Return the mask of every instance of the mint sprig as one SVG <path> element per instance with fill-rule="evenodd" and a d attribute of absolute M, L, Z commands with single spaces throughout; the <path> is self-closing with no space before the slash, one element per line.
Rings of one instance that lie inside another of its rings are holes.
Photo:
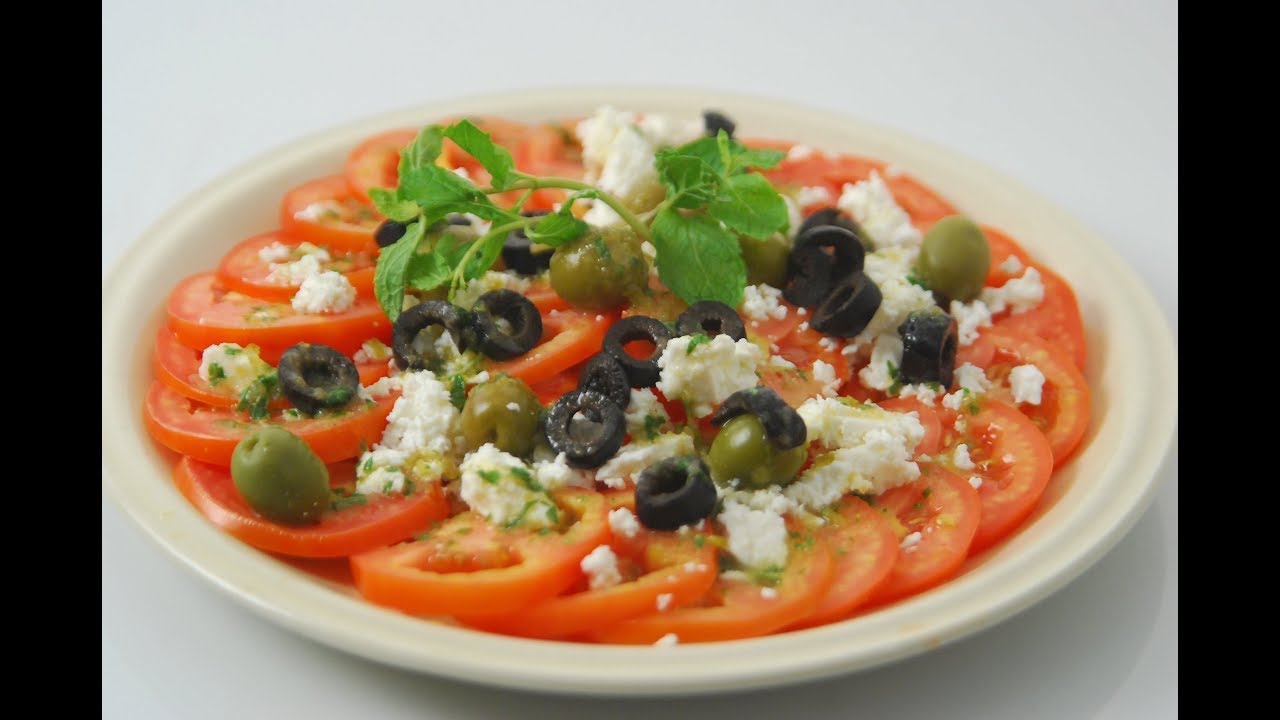
<path fill-rule="evenodd" d="M 664 284 L 685 302 L 714 299 L 736 307 L 746 283 L 746 270 L 738 243 L 739 234 L 763 240 L 787 227 L 788 215 L 782 198 L 764 177 L 750 170 L 774 167 L 784 156 L 778 151 L 749 149 L 722 133 L 656 153 L 655 168 L 668 193 L 646 224 L 617 199 L 595 187 L 570 178 L 538 177 L 516 170 L 511 154 L 473 123 L 465 119 L 448 126 L 428 125 L 401 153 L 398 188 L 373 190 L 371 196 L 380 212 L 394 220 L 411 224 L 404 237 L 380 253 L 375 278 L 375 293 L 385 313 L 393 320 L 399 315 L 405 289 L 429 290 L 449 284 L 451 297 L 494 264 L 509 233 L 521 230 L 533 242 L 555 248 L 578 239 L 590 228 L 572 213 L 574 202 L 593 198 L 613 209 L 641 238 L 655 245 L 657 270 Z M 485 188 L 437 164 L 445 139 L 451 140 L 476 160 L 493 179 Z M 430 229 L 453 213 L 468 213 L 491 223 L 485 235 L 469 243 L 456 243 L 448 236 L 436 239 Z M 530 218 L 518 212 L 531 193 L 544 187 L 574 191 L 557 212 Z M 494 204 L 490 194 L 524 189 L 522 200 L 511 210 Z"/>

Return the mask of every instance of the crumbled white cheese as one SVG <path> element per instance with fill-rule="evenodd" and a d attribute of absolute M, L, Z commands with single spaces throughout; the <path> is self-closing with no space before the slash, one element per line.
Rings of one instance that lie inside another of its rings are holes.
<path fill-rule="evenodd" d="M 198 374 L 200 378 L 219 390 L 228 390 L 232 394 L 239 395 L 260 376 L 271 371 L 272 367 L 260 358 L 258 345 L 249 344 L 246 348 L 232 342 L 208 346 L 202 353 Z"/>
<path fill-rule="evenodd" d="M 380 378 L 371 385 L 358 388 L 357 393 L 362 400 L 376 400 L 387 395 L 392 392 L 400 390 L 402 386 L 401 375 L 389 375 Z"/>
<path fill-rule="evenodd" d="M 954 378 L 960 387 L 975 393 L 984 393 L 989 389 L 990 383 L 983 369 L 970 363 L 966 362 L 956 368 L 954 372 Z"/>
<path fill-rule="evenodd" d="M 831 451 L 819 455 L 810 468 L 784 490 L 785 497 L 816 512 L 829 505 L 846 492 L 876 494 L 915 480 L 921 474 L 918 465 L 911 461 L 916 447 L 923 438 L 925 431 L 916 413 L 897 413 L 841 399 L 817 398 L 805 401 L 797 411 L 806 424 L 810 440 Z"/>
<path fill-rule="evenodd" d="M 450 400 L 449 389 L 428 371 L 408 372 L 398 378 L 402 395 L 396 401 L 388 417 L 388 422 L 380 442 L 375 448 L 383 447 L 410 453 L 421 450 L 429 450 L 447 456 L 452 449 L 450 439 L 454 434 L 454 426 L 460 414 Z"/>
<path fill-rule="evenodd" d="M 1017 274 L 1022 271 L 1025 266 L 1023 264 L 1016 255 L 1010 254 L 997 268 L 1005 273 L 1012 276 Z"/>
<path fill-rule="evenodd" d="M 292 306 L 297 312 L 310 314 L 343 312 L 353 306 L 356 296 L 356 290 L 344 274 L 333 271 L 328 271 L 305 278 L 292 300 Z"/>
<path fill-rule="evenodd" d="M 900 548 L 905 551 L 909 552 L 913 552 L 922 539 L 922 532 L 916 531 L 906 535 L 900 542 Z"/>
<path fill-rule="evenodd" d="M 801 208 L 816 204 L 830 204 L 833 199 L 831 191 L 826 186 L 803 186 L 795 193 L 795 201 Z"/>
<path fill-rule="evenodd" d="M 513 290 L 522 294 L 527 291 L 531 283 L 530 279 L 521 277 L 513 273 L 496 271 L 486 271 L 481 277 L 472 281 L 459 291 L 453 301 L 455 305 L 468 309 L 474 306 L 477 299 L 485 293 L 496 290 L 507 289 Z"/>
<path fill-rule="evenodd" d="M 800 161 L 808 158 L 814 154 L 815 150 L 809 146 L 801 144 L 791 146 L 786 155 L 786 160 L 791 161 Z"/>
<path fill-rule="evenodd" d="M 957 445 L 953 452 L 953 459 L 952 461 L 956 468 L 963 470 L 970 470 L 976 467 L 970 456 L 968 445 L 962 443 Z"/>
<path fill-rule="evenodd" d="M 845 184 L 837 206 L 852 216 L 867 234 L 876 248 L 891 246 L 918 246 L 922 240 L 922 235 L 911 223 L 909 215 L 898 205 L 891 192 L 877 171 L 873 170 L 868 179 L 854 184 Z"/>
<path fill-rule="evenodd" d="M 680 642 L 677 633 L 667 633 L 654 642 L 652 646 L 659 647 L 671 647 L 676 645 Z"/>
<path fill-rule="evenodd" d="M 277 241 L 275 241 L 258 250 L 258 257 L 262 262 L 271 263 L 277 263 L 291 256 L 292 252 L 291 248 Z"/>
<path fill-rule="evenodd" d="M 770 355 L 767 362 L 767 365 L 786 370 L 792 370 L 796 369 L 796 365 L 781 355 Z"/>
<path fill-rule="evenodd" d="M 402 493 L 404 489 L 406 479 L 401 468 L 393 466 L 386 467 L 376 467 L 373 471 L 359 479 L 356 484 L 355 491 L 362 495 Z"/>
<path fill-rule="evenodd" d="M 1011 369 L 1008 378 L 1009 385 L 1015 402 L 1036 405 L 1041 403 L 1043 385 L 1046 379 L 1042 371 L 1035 364 L 1024 364 Z"/>
<path fill-rule="evenodd" d="M 835 397 L 841 383 L 835 372 L 834 366 L 819 359 L 813 362 L 812 367 L 812 376 L 815 381 L 822 383 L 820 391 L 821 395 L 828 397 Z"/>
<path fill-rule="evenodd" d="M 745 286 L 740 312 L 748 319 L 763 322 L 773 319 L 786 319 L 788 312 L 788 307 L 781 302 L 782 290 L 766 284 Z"/>
<path fill-rule="evenodd" d="M 787 554 L 787 531 L 783 517 L 777 513 L 754 509 L 731 499 L 723 502 L 723 509 L 717 517 L 726 530 L 728 550 L 743 565 L 750 568 L 762 568 L 785 565 Z"/>
<path fill-rule="evenodd" d="M 465 167 L 460 166 L 452 169 L 452 172 L 456 175 L 466 180 L 471 180 L 469 172 Z"/>
<path fill-rule="evenodd" d="M 387 360 L 392 357 L 392 350 L 378 339 L 373 338 L 363 343 L 361 347 L 353 356 L 354 363 L 363 363 Z"/>
<path fill-rule="evenodd" d="M 634 114 L 606 106 L 600 108 L 576 127 L 576 132 L 582 143 L 586 180 L 615 197 L 631 210 L 638 212 L 650 210 L 665 194 L 665 189 L 660 182 L 654 162 L 655 151 L 659 148 L 649 134 L 638 125 Z M 618 221 L 617 215 L 603 203 L 595 202 L 585 218 L 590 224 L 603 225 L 612 224 Z M 650 129 L 654 129 L 654 121 L 650 121 Z"/>
<path fill-rule="evenodd" d="M 876 338 L 868 364 L 858 372 L 859 380 L 864 387 L 877 390 L 886 391 L 897 381 L 897 370 L 901 365 L 904 348 L 903 340 L 896 334 L 885 334 Z"/>
<path fill-rule="evenodd" d="M 594 481 L 590 471 L 574 468 L 567 463 L 567 456 L 563 451 L 550 460 L 535 460 L 532 466 L 533 475 L 538 484 L 542 485 L 545 489 L 550 490 L 568 486 L 594 488 Z"/>
<path fill-rule="evenodd" d="M 1013 314 L 1021 314 L 1039 305 L 1043 299 L 1045 290 L 1038 269 L 1029 266 L 1021 277 L 1011 279 L 999 288 L 983 288 L 979 295 L 979 299 L 986 303 L 993 315 L 1000 313 L 1011 307 Z"/>
<path fill-rule="evenodd" d="M 778 598 L 778 593 L 776 589 L 772 587 L 765 586 L 760 588 L 760 596 L 765 599 L 771 600 Z"/>
<path fill-rule="evenodd" d="M 611 530 L 615 535 L 630 539 L 635 537 L 641 531 L 641 526 L 635 514 L 628 508 L 620 507 L 609 511 L 608 519 Z"/>
<path fill-rule="evenodd" d="M 556 524 L 559 510 L 548 494 L 532 481 L 532 470 L 518 458 L 500 450 L 491 443 L 487 443 L 465 457 L 461 465 L 460 497 L 473 510 L 495 524 L 503 526 L 516 526 L 547 527 Z"/>
<path fill-rule="evenodd" d="M 607 486 L 616 488 L 625 486 L 627 480 L 633 481 L 647 467 L 667 458 L 682 455 L 694 454 L 695 450 L 692 438 L 685 434 L 667 433 L 659 436 L 652 442 L 632 442 L 622 447 L 613 457 L 597 470 L 596 480 L 603 483 Z"/>
<path fill-rule="evenodd" d="M 781 197 L 787 213 L 788 221 L 788 225 L 787 240 L 794 239 L 800 227 L 804 220 L 804 216 L 799 204 L 788 195 L 783 194 Z"/>
<path fill-rule="evenodd" d="M 677 118 L 661 113 L 646 113 L 637 124 L 652 145 L 657 148 L 677 146 L 685 144 L 701 137 L 705 131 L 705 121 L 700 117 L 694 116 L 683 118 Z"/>
<path fill-rule="evenodd" d="M 912 312 L 931 310 L 937 306 L 931 292 L 909 280 L 912 264 L 918 252 L 917 248 L 888 247 L 865 255 L 864 274 L 876 284 L 881 293 L 881 303 L 864 329 L 854 338 L 857 343 L 866 343 L 883 334 L 896 335 L 898 328 Z"/>
<path fill-rule="evenodd" d="M 966 303 L 956 300 L 950 301 L 950 314 L 957 323 L 959 345 L 966 346 L 971 344 L 978 339 L 980 328 L 992 326 L 992 310 L 980 299 Z"/>
<path fill-rule="evenodd" d="M 306 254 L 295 261 L 283 263 L 272 263 L 266 279 L 269 283 L 286 286 L 300 285 L 308 278 L 323 273 L 323 263 L 329 260 L 328 253 L 324 251 L 316 253 Z"/>
<path fill-rule="evenodd" d="M 588 579 L 590 590 L 596 590 L 615 586 L 621 583 L 622 579 L 618 566 L 618 558 L 609 545 L 603 544 L 598 546 L 582 559 L 580 563 L 581 569 Z"/>
<path fill-rule="evenodd" d="M 660 612 L 666 611 L 671 605 L 674 599 L 674 595 L 671 593 L 661 593 L 656 598 L 656 609 Z"/>
<path fill-rule="evenodd" d="M 971 476 L 968 480 L 968 482 L 975 490 L 980 489 L 983 483 L 983 479 L 979 476 Z"/>
<path fill-rule="evenodd" d="M 679 398 L 691 404 L 694 417 L 705 417 L 734 392 L 757 385 L 756 367 L 767 357 L 765 351 L 745 338 L 735 341 L 726 334 L 720 334 L 691 348 L 690 344 L 695 336 L 681 336 L 669 341 L 657 362 L 662 373 L 656 387 L 667 398 Z"/>
<path fill-rule="evenodd" d="M 783 494 L 783 488 L 773 485 L 766 488 L 755 490 L 738 490 L 717 485 L 717 495 L 723 501 L 731 500 L 751 509 L 782 515 L 795 511 L 799 508 L 796 502 Z"/>
<path fill-rule="evenodd" d="M 917 383 L 902 386 L 899 393 L 899 397 L 914 397 L 923 404 L 931 406 L 935 405 L 937 397 L 940 393 L 939 385 L 932 383 Z"/>
<path fill-rule="evenodd" d="M 650 434 L 658 431 L 669 419 L 667 412 L 655 394 L 648 388 L 630 390 L 630 401 L 624 413 L 628 434 L 634 439 L 648 440 Z"/>

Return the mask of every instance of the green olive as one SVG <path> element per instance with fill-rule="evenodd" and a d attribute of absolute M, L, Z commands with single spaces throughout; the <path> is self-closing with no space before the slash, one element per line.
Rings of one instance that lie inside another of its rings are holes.
<path fill-rule="evenodd" d="M 268 519 L 285 524 L 311 524 L 319 521 L 330 500 L 330 481 L 327 467 L 305 441 L 280 426 L 267 426 L 249 435 L 237 444 L 231 459 L 231 474 L 236 488 L 251 508 Z"/>
<path fill-rule="evenodd" d="M 787 264 L 791 248 L 788 242 L 780 235 L 775 235 L 763 241 L 744 236 L 739 238 L 741 253 L 747 269 L 747 283 L 753 285 L 765 283 L 777 287 L 783 287 L 786 277 Z"/>
<path fill-rule="evenodd" d="M 520 379 L 504 375 L 472 388 L 462 411 L 460 421 L 461 429 L 469 449 L 474 450 L 489 442 L 505 452 L 518 456 L 526 456 L 534 449 L 538 434 L 538 424 L 542 408 L 534 392 Z"/>
<path fill-rule="evenodd" d="M 932 290 L 950 300 L 969 301 L 976 297 L 982 288 L 990 266 L 991 258 L 988 242 L 980 227 L 966 217 L 955 215 L 940 219 L 925 235 L 916 267 L 922 281 Z"/>
<path fill-rule="evenodd" d="M 791 482 L 806 458 L 805 445 L 780 452 L 767 438 L 763 426 L 754 415 L 744 414 L 734 418 L 724 425 L 713 441 L 708 454 L 707 462 L 716 484 L 727 485 L 736 478 L 739 482 L 738 487 L 746 489 L 761 489 L 771 485 L 785 485 Z"/>
<path fill-rule="evenodd" d="M 559 295 L 573 305 L 593 309 L 605 309 L 623 304 L 632 296 L 638 294 L 648 285 L 648 264 L 641 250 L 641 241 L 630 227 L 612 226 L 604 229 L 592 228 L 582 237 L 557 249 L 550 260 L 550 283 Z"/>

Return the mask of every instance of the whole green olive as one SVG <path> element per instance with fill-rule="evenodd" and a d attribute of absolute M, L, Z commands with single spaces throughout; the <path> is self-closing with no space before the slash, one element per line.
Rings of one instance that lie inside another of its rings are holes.
<path fill-rule="evenodd" d="M 926 232 L 915 270 L 927 287 L 949 300 L 970 301 L 978 295 L 984 284 L 991 262 L 991 256 L 988 242 L 980 227 L 966 217 L 955 215 L 942 218 Z"/>
<path fill-rule="evenodd" d="M 534 392 L 521 380 L 504 374 L 472 389 L 466 400 L 460 419 L 461 429 L 469 450 L 474 450 L 489 442 L 505 452 L 518 456 L 526 456 L 533 450 L 538 438 L 538 422 L 543 409 Z"/>
<path fill-rule="evenodd" d="M 288 524 L 312 524 L 319 521 L 330 500 L 330 481 L 327 467 L 304 440 L 279 426 L 267 426 L 242 439 L 234 449 L 231 461 L 232 479 L 238 491 L 253 510 L 272 521 Z"/>
<path fill-rule="evenodd" d="M 641 241 L 631 228 L 624 226 L 612 226 L 605 228 L 593 228 L 576 241 L 557 248 L 550 261 L 550 283 L 558 294 L 573 305 L 591 309 L 605 309 L 623 304 L 646 287 L 648 279 L 648 264 L 641 250 Z"/>
<path fill-rule="evenodd" d="M 777 287 L 784 287 L 788 260 L 791 249 L 790 244 L 779 234 L 764 240 L 759 240 L 745 236 L 739 238 L 741 253 L 747 269 L 747 283 L 753 285 L 765 283 Z"/>
<path fill-rule="evenodd" d="M 773 485 L 785 485 L 790 483 L 806 458 L 805 445 L 787 450 L 779 450 L 768 440 L 762 424 L 754 415 L 744 414 L 729 420 L 714 438 L 706 460 L 716 484 L 727 485 L 734 479 L 739 481 L 738 487 L 745 489 L 760 489 Z"/>

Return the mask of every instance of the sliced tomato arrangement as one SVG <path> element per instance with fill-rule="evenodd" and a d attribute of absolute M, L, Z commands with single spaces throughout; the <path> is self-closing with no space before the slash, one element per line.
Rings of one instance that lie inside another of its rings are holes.
<path fill-rule="evenodd" d="M 809 325 L 816 311 L 781 300 L 764 321 L 741 314 L 748 341 L 766 352 L 754 380 L 777 393 L 745 393 L 746 403 L 784 403 L 793 411 L 815 397 L 839 400 L 786 415 L 777 405 L 751 405 L 749 412 L 783 426 L 818 406 L 885 447 L 914 438 L 914 427 L 889 429 L 883 413 L 860 414 L 852 399 L 917 417 L 925 433 L 915 445 L 876 458 L 916 462 L 921 474 L 910 482 L 865 496 L 848 492 L 815 508 L 785 480 L 751 499 L 750 512 L 777 513 L 766 530 L 719 514 L 746 480 L 720 477 L 714 468 L 699 480 L 684 459 L 674 463 L 690 486 L 702 481 L 706 513 L 672 531 L 641 524 L 637 484 L 648 482 L 645 501 L 686 487 L 655 489 L 663 478 L 643 473 L 663 458 L 645 458 L 623 477 L 599 474 L 552 450 L 547 409 L 592 378 L 608 329 L 622 317 L 643 315 L 672 327 L 689 305 L 652 274 L 628 287 L 632 301 L 604 311 L 577 308 L 556 293 L 547 274 L 510 282 L 536 307 L 544 332 L 503 361 L 483 356 L 477 340 L 479 308 L 457 307 L 467 344 L 438 384 L 401 372 L 389 355 L 393 325 L 375 298 L 380 252 L 373 235 L 384 219 L 370 201 L 371 190 L 397 186 L 401 149 L 413 142 L 419 130 L 399 127 L 371 136 L 352 149 L 341 167 L 289 189 L 279 201 L 279 228 L 232 240 L 216 269 L 176 280 L 152 348 L 153 381 L 141 403 L 144 424 L 158 444 L 181 455 L 171 475 L 177 489 L 208 521 L 246 543 L 393 611 L 448 620 L 479 631 L 546 640 L 619 644 L 722 642 L 842 622 L 933 589 L 963 571 L 967 562 L 1031 522 L 1054 472 L 1078 452 L 1087 434 L 1093 405 L 1083 369 L 1088 348 L 1080 307 L 1070 284 L 999 228 L 983 225 L 991 256 L 985 287 L 997 288 L 1035 267 L 1044 286 L 1044 300 L 1020 313 L 1006 308 L 955 354 L 955 367 L 968 362 L 984 370 L 990 389 L 957 398 L 958 386 L 918 384 L 908 395 L 867 388 L 858 376 L 874 344 L 826 335 Z M 799 148 L 788 140 L 746 139 L 747 146 L 787 153 L 778 166 L 760 173 L 786 195 L 823 187 L 828 200 L 806 202 L 804 215 L 835 204 L 847 185 L 878 175 L 917 230 L 926 231 L 957 208 L 919 179 L 878 159 Z M 317 463 L 306 512 L 329 493 L 329 506 L 295 525 L 266 519 L 236 487 L 252 488 L 236 447 L 274 436 L 328 466 L 328 491 Z M 613 431 L 642 456 L 646 442 L 684 448 L 688 438 L 710 468 L 724 422 L 688 417 L 696 396 L 664 384 L 671 397 L 627 371 L 609 386 L 614 399 L 638 383 L 654 392 L 632 395 Z M 574 119 L 532 125 L 484 116 L 470 119 L 508 151 L 520 172 L 577 181 L 589 176 Z M 549 528 L 522 522 L 533 501 L 489 511 L 467 483 L 504 483 L 501 467 L 483 465 L 481 433 L 465 428 L 467 413 L 516 416 L 539 434 L 513 461 L 508 480 L 557 507 Z M 749 432 L 731 452 L 761 452 L 753 468 L 784 467 L 790 484 L 839 468 L 828 425 L 807 428 L 801 446 L 751 447 Z M 363 388 L 324 406 L 272 386 L 262 398 L 244 390 L 246 367 L 261 373 L 253 383 L 313 382 L 309 376 L 339 365 L 350 383 L 349 367 L 351 357 Z M 337 271 L 356 291 L 354 304 L 338 312 L 301 312 L 292 306 L 304 272 Z M 785 522 L 786 563 L 752 567 L 731 552 L 744 531 L 782 541 Z M 436 162 L 484 188 L 492 180 L 481 161 L 447 139 Z M 570 194 L 563 188 L 489 194 L 495 204 L 550 212 Z M 1045 377 L 1038 403 L 1018 402 L 1008 378 L 1020 365 L 1034 365 Z M 452 419 L 446 451 L 397 441 L 420 426 Z M 293 364 L 306 347 L 279 368 L 282 353 L 302 343 L 325 347 L 325 367 Z M 581 443 L 600 422 L 585 408 L 565 432 Z M 497 411 L 472 409 L 470 392 L 491 380 Z M 623 345 L 636 358 L 649 357 L 660 333 Z M 224 345 L 255 346 L 263 363 L 246 363 Z M 853 463 L 832 481 L 854 486 L 864 466 Z M 418 299 L 462 299 L 433 290 L 417 292 Z M 712 373 L 693 376 L 708 386 L 720 380 Z M 524 388 L 509 403 L 501 388 Z"/>

